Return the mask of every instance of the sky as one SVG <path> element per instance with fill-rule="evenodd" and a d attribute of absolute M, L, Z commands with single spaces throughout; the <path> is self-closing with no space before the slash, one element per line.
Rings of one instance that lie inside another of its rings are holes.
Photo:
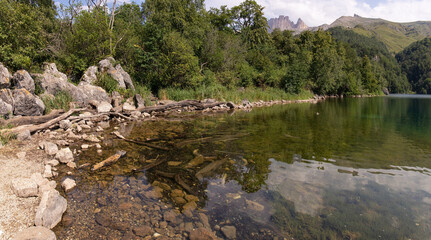
<path fill-rule="evenodd" d="M 324 24 L 330 24 L 338 18 L 342 16 L 351 16 L 357 14 L 363 17 L 380 18 L 396 22 L 431 21 L 431 0 L 256 0 L 257 3 L 265 7 L 264 12 L 267 19 L 277 17 L 280 15 L 288 16 L 295 22 L 299 17 L 309 26 L 318 26 Z M 238 5 L 244 0 L 205 0 L 207 10 L 211 7 L 219 7 L 223 5 L 230 7 Z M 116 0 L 122 2 L 129 2 L 133 1 L 140 3 L 145 0 Z M 54 0 L 58 2 L 68 3 L 68 0 Z M 114 2 L 112 0 L 107 1 Z"/>

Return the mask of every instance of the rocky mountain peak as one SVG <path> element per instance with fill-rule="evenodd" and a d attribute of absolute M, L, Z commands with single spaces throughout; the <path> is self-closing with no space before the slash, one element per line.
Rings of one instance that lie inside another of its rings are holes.
<path fill-rule="evenodd" d="M 289 16 L 285 16 L 281 15 L 277 18 L 273 18 L 269 19 L 268 23 L 269 27 L 269 33 L 278 28 L 282 31 L 287 30 L 298 32 L 300 32 L 308 29 L 308 27 L 301 18 L 299 18 L 296 24 L 292 21 L 290 20 Z"/>

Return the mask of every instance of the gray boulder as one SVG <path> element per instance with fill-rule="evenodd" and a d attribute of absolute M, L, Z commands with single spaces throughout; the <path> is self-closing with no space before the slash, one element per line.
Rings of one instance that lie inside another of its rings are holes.
<path fill-rule="evenodd" d="M 56 236 L 54 232 L 47 228 L 38 226 L 39 227 L 31 227 L 23 230 L 19 232 L 14 236 L 13 240 L 57 240 Z"/>
<path fill-rule="evenodd" d="M 11 93 L 13 94 L 14 106 L 14 115 L 33 116 L 38 116 L 43 115 L 43 114 L 45 110 L 45 106 L 42 100 L 37 96 L 35 96 L 31 93 L 25 89 L 16 89 Z"/>
<path fill-rule="evenodd" d="M 81 82 L 78 86 L 78 88 L 83 94 L 87 96 L 84 102 L 87 103 L 92 100 L 103 101 L 108 101 L 110 100 L 109 96 L 105 90 L 103 88 L 89 84 L 85 82 Z"/>
<path fill-rule="evenodd" d="M 35 90 L 35 84 L 33 79 L 30 75 L 26 70 L 18 70 L 13 76 L 12 81 L 12 85 L 16 88 L 23 88 L 34 94 Z"/>
<path fill-rule="evenodd" d="M 120 88 L 126 88 L 126 85 L 122 74 L 118 70 L 114 68 L 110 68 L 107 72 L 107 74 L 115 80 L 117 81 L 119 89 Z"/>
<path fill-rule="evenodd" d="M 0 99 L 4 102 L 12 106 L 13 108 L 14 104 L 13 95 L 11 90 L 9 89 L 0 89 Z"/>
<path fill-rule="evenodd" d="M 17 140 L 20 141 L 30 140 L 31 138 L 31 134 L 29 130 L 24 130 L 17 134 Z"/>
<path fill-rule="evenodd" d="M 82 77 L 81 82 L 85 82 L 90 84 L 94 84 L 97 80 L 98 69 L 97 66 L 90 66 L 85 72 L 83 76 Z"/>
<path fill-rule="evenodd" d="M 105 101 L 100 102 L 97 106 L 97 112 L 100 113 L 106 113 L 111 111 L 112 107 L 113 106 L 109 103 Z"/>
<path fill-rule="evenodd" d="M 113 64 L 115 63 L 115 59 L 111 57 L 109 57 L 105 59 L 100 61 L 98 64 L 99 72 L 104 73 L 102 72 L 107 72 L 108 70 L 113 68 Z"/>
<path fill-rule="evenodd" d="M 37 209 L 35 220 L 35 226 L 42 226 L 51 229 L 55 227 L 61 220 L 63 214 L 67 208 L 67 200 L 59 194 L 58 190 L 53 189 L 43 192 L 42 196 L 41 201 Z"/>
<path fill-rule="evenodd" d="M 0 116 L 6 116 L 12 113 L 13 112 L 13 108 L 10 104 L 6 103 L 1 99 L 0 100 Z"/>
<path fill-rule="evenodd" d="M 10 87 L 11 77 L 9 72 L 7 68 L 2 65 L 4 64 L 0 63 L 0 88 L 8 88 Z"/>
<path fill-rule="evenodd" d="M 134 90 L 135 88 L 131 79 L 130 75 L 125 71 L 123 69 L 120 64 L 117 64 L 115 68 L 120 75 L 121 73 L 124 82 L 127 89 L 132 89 Z"/>
<path fill-rule="evenodd" d="M 68 92 L 74 100 L 80 103 L 86 104 L 93 99 L 101 101 L 102 100 L 108 100 L 109 96 L 102 88 L 91 85 L 86 82 L 82 82 L 79 86 L 76 86 L 69 82 L 68 83 L 67 77 L 65 74 L 58 71 L 54 63 L 50 63 L 45 65 L 45 69 L 43 74 L 35 74 L 36 80 L 41 86 L 47 94 L 48 93 L 54 95 L 61 91 Z"/>

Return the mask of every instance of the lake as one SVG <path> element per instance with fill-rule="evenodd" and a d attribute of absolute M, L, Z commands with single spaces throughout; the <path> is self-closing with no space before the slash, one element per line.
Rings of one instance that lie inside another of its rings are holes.
<path fill-rule="evenodd" d="M 208 116 L 185 114 L 173 115 L 166 120 L 112 124 L 110 130 L 104 134 L 103 151 L 100 155 L 94 149 L 82 152 L 78 158 L 78 166 L 85 163 L 96 164 L 122 149 L 128 154 L 116 163 L 95 172 L 83 167 L 74 177 L 78 186 L 67 194 L 68 210 L 61 224 L 54 229 L 59 239 L 163 239 L 193 239 L 193 229 L 205 229 L 221 238 L 254 239 L 431 239 L 431 98 L 427 96 L 403 95 L 392 95 L 385 97 L 330 99 L 316 104 L 302 103 L 254 109 L 250 112 L 233 112 Z M 122 135 L 129 139 L 166 148 L 162 150 L 116 139 L 110 133 L 116 125 Z"/>

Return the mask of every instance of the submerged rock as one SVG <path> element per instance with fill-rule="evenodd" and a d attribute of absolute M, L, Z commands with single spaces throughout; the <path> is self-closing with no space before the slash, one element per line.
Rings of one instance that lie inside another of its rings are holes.
<path fill-rule="evenodd" d="M 190 240 L 215 240 L 220 239 L 216 237 L 214 233 L 207 229 L 202 227 L 195 229 L 190 232 Z"/>
<path fill-rule="evenodd" d="M 223 226 L 221 229 L 222 232 L 227 239 L 236 239 L 236 228 L 233 226 Z"/>

